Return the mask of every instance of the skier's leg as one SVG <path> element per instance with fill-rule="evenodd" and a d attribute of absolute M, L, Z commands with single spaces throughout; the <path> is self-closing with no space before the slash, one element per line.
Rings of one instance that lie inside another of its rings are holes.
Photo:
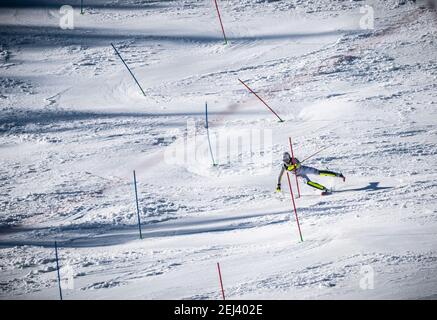
<path fill-rule="evenodd" d="M 326 170 L 319 170 L 319 175 L 324 176 L 338 177 L 340 174 L 338 173 Z"/>
<path fill-rule="evenodd" d="M 307 175 L 301 175 L 306 184 L 312 187 L 326 192 L 327 188 L 320 184 L 312 181 L 309 179 Z"/>
<path fill-rule="evenodd" d="M 307 184 L 312 187 L 323 191 L 326 191 L 327 189 L 326 187 L 318 183 L 312 181 L 308 181 Z"/>
<path fill-rule="evenodd" d="M 338 177 L 343 179 L 344 182 L 345 180 L 345 178 L 342 173 L 338 173 L 326 170 L 320 170 L 318 171 L 320 176 L 325 176 Z"/>

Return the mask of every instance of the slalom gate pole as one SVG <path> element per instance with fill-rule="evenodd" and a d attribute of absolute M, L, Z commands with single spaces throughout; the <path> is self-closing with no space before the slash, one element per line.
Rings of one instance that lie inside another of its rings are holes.
<path fill-rule="evenodd" d="M 222 295 L 223 300 L 225 300 L 225 295 L 223 285 L 221 272 L 220 268 L 220 264 L 217 262 L 218 273 L 219 275 L 220 284 Z"/>
<path fill-rule="evenodd" d="M 280 121 L 280 122 L 284 122 L 274 110 L 260 97 L 249 87 L 240 79 L 238 79 L 240 82 L 241 83 L 252 93 L 270 110 L 274 115 L 276 115 Z"/>
<path fill-rule="evenodd" d="M 80 13 L 83 14 L 84 14 L 83 9 L 83 0 L 81 0 L 80 5 Z"/>
<path fill-rule="evenodd" d="M 221 27 L 225 43 L 226 44 L 227 44 L 227 40 L 223 25 L 219 9 L 217 2 L 217 0 L 213 0 L 215 1 L 215 5 L 218 15 L 219 20 Z"/>
<path fill-rule="evenodd" d="M 136 204 L 137 214 L 138 220 L 138 224 L 140 239 L 143 239 L 142 235 L 141 224 L 139 208 L 138 198 L 137 187 L 136 177 L 135 170 L 133 171 L 134 185 L 135 194 Z"/>
<path fill-rule="evenodd" d="M 291 137 L 289 137 L 289 142 L 292 156 L 292 160 L 293 166 L 296 162 L 294 156 L 292 144 Z M 300 198 L 300 191 L 297 175 L 296 170 L 294 170 L 294 173 L 297 187 L 298 193 L 298 198 Z"/>
<path fill-rule="evenodd" d="M 130 69 L 127 65 L 114 45 L 111 42 L 111 45 L 114 49 L 116 53 L 127 69 L 133 78 L 140 89 L 143 95 L 146 96 L 146 95 L 143 89 Z"/>
<path fill-rule="evenodd" d="M 61 284 L 60 272 L 59 263 L 58 254 L 57 243 L 55 240 L 55 248 L 56 266 L 57 270 L 58 284 L 59 288 L 60 300 L 63 300 Z"/>
<path fill-rule="evenodd" d="M 303 243 L 303 239 L 301 231 L 296 207 L 292 190 L 292 188 L 290 180 L 289 174 L 287 171 L 287 176 L 290 192 L 294 209 L 295 216 L 297 224 L 300 237 L 300 238 Z"/>
<path fill-rule="evenodd" d="M 208 111 L 207 102 L 205 102 L 205 109 L 206 123 L 205 127 L 207 131 L 207 138 L 208 140 L 210 153 L 213 164 L 213 166 L 217 166 L 216 165 L 213 154 L 212 149 L 210 138 L 209 132 L 208 117 Z"/>
<path fill-rule="evenodd" d="M 321 149 L 315 153 L 306 158 L 302 161 L 300 162 L 302 163 L 307 160 L 316 155 L 322 151 L 325 150 L 331 146 L 329 145 Z"/>

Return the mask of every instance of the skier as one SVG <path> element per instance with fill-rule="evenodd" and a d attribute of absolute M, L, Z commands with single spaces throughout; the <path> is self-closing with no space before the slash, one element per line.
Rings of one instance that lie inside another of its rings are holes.
<path fill-rule="evenodd" d="M 307 175 L 311 174 L 323 176 L 329 176 L 342 178 L 344 183 L 346 177 L 342 175 L 344 174 L 325 170 L 319 170 L 315 168 L 307 166 L 301 165 L 300 161 L 296 158 L 294 158 L 294 164 L 292 158 L 288 152 L 283 153 L 283 162 L 279 176 L 276 191 L 281 191 L 281 180 L 285 170 L 290 171 L 295 171 L 297 176 L 303 178 L 306 184 L 312 187 L 322 191 L 322 195 L 326 195 L 330 193 L 326 187 L 316 182 L 310 180 Z"/>

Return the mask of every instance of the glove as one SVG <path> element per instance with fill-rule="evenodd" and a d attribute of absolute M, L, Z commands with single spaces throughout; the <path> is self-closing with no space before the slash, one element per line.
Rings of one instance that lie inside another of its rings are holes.
<path fill-rule="evenodd" d="M 278 184 L 276 190 L 278 192 L 282 191 L 281 190 L 281 184 Z"/>

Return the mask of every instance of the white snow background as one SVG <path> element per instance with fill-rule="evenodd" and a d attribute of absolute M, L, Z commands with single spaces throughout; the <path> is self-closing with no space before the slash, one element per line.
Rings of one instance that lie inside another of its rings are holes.
<path fill-rule="evenodd" d="M 84 14 L 80 14 L 79 1 L 55 0 L 1 1 L 0 12 L 0 299 L 59 299 L 54 242 L 58 242 L 61 274 L 71 278 L 63 291 L 64 299 L 221 299 L 216 262 L 220 264 L 227 299 L 435 299 L 437 295 L 437 203 L 436 198 L 437 14 L 426 1 L 362 1 L 296 0 L 284 1 L 238 0 L 218 1 L 228 42 L 225 46 L 213 1 L 85 0 Z M 295 156 L 302 159 L 326 146 L 330 147 L 307 161 L 308 165 L 345 173 L 346 182 L 333 178 L 313 177 L 336 192 L 322 198 L 320 192 L 300 183 L 301 194 L 296 203 L 304 241 L 300 242 L 286 178 L 281 195 L 274 192 L 283 152 L 288 150 L 288 136 L 293 139 Z M 263 153 L 248 149 L 229 150 L 226 142 L 240 137 L 244 142 L 259 133 L 269 142 Z M 61 29 L 61 5 L 74 6 L 74 29 Z M 206 137 L 204 103 L 208 102 L 210 135 L 218 166 L 212 166 Z M 143 240 L 139 240 L 132 172 L 136 170 Z M 245 80 L 285 121 L 281 122 L 237 80 Z M 109 44 L 114 43 L 144 89 L 145 97 Z M 367 28 L 364 19 L 370 7 L 374 13 L 373 28 Z M 189 147 L 195 139 L 202 146 L 197 150 Z"/>

